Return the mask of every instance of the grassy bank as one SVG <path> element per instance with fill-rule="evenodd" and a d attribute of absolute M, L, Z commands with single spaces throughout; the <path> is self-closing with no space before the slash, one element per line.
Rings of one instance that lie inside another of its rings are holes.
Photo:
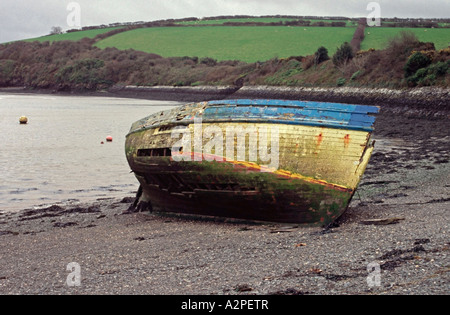
<path fill-rule="evenodd" d="M 450 28 L 443 28 L 439 29 L 433 28 L 400 28 L 378 27 L 373 27 L 371 28 L 366 28 L 365 33 L 365 38 L 361 45 L 361 50 L 367 50 L 371 48 L 378 49 L 385 49 L 387 46 L 389 38 L 391 38 L 401 33 L 401 32 L 408 31 L 414 33 L 420 41 L 425 42 L 434 42 L 436 50 L 443 49 L 449 46 L 450 36 Z"/>
<path fill-rule="evenodd" d="M 330 27 L 301 27 L 267 26 L 256 27 L 250 26 L 206 26 L 204 27 L 178 27 L 142 28 L 114 35 L 96 43 L 96 47 L 102 48 L 113 47 L 123 50 L 132 49 L 151 53 L 155 53 L 164 57 L 196 56 L 200 58 L 209 57 L 220 61 L 227 60 L 238 60 L 248 62 L 265 61 L 276 57 L 283 58 L 293 56 L 313 54 L 319 46 L 324 46 L 333 54 L 339 45 L 346 41 L 351 41 L 355 29 L 351 27 L 340 28 Z"/>
<path fill-rule="evenodd" d="M 83 30 L 62 34 L 45 36 L 28 40 L 29 41 L 50 42 L 67 40 L 77 41 L 83 38 L 97 38 L 95 45 L 100 48 L 112 47 L 124 50 L 132 49 L 160 55 L 164 57 L 181 57 L 185 56 L 202 58 L 207 57 L 221 61 L 226 60 L 237 60 L 247 62 L 266 61 L 273 58 L 287 58 L 293 56 L 305 56 L 314 54 L 318 47 L 323 46 L 328 49 L 331 56 L 344 41 L 350 42 L 358 24 L 359 19 L 281 16 L 254 17 L 246 16 L 213 17 L 201 19 L 191 18 L 150 22 L 123 23 L 122 25 L 112 24 L 108 27 L 90 27 Z M 450 29 L 444 21 L 397 19 L 383 19 L 383 27 L 366 28 L 360 46 L 360 50 L 377 49 L 385 49 L 389 38 L 393 37 L 406 30 L 412 32 L 423 42 L 433 42 L 437 50 L 449 47 Z"/>

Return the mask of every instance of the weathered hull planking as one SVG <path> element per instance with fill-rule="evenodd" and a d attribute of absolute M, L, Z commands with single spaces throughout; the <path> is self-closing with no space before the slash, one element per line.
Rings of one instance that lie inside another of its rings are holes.
<path fill-rule="evenodd" d="M 270 100 L 226 100 L 192 104 L 150 116 L 135 123 L 127 136 L 126 153 L 128 161 L 141 185 L 136 206 L 154 211 L 275 222 L 323 226 L 330 224 L 345 212 L 364 172 L 373 150 L 373 143 L 370 139 L 375 119 L 372 115 L 378 113 L 378 107 L 340 104 Z"/>

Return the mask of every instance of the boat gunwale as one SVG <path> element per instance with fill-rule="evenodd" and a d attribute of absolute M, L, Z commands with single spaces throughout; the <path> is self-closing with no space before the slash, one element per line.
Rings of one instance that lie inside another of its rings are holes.
<path fill-rule="evenodd" d="M 379 106 L 338 103 L 325 102 L 303 101 L 275 100 L 271 100 L 257 99 L 253 100 L 249 99 L 237 99 L 235 100 L 223 100 L 204 102 L 211 107 L 218 106 L 242 106 L 265 107 L 271 107 L 294 108 L 325 110 L 345 113 L 366 114 L 377 114 L 381 111 Z M 195 103 L 191 103 L 190 105 Z"/>
<path fill-rule="evenodd" d="M 366 117 L 374 117 L 381 109 L 377 106 L 372 106 L 348 104 L 317 102 L 291 101 L 279 100 L 255 100 L 243 99 L 241 100 L 223 100 L 185 104 L 170 110 L 158 112 L 135 122 L 132 126 L 140 122 L 144 123 L 133 130 L 133 126 L 127 135 L 127 136 L 134 133 L 157 128 L 161 126 L 187 126 L 193 123 L 195 117 L 202 117 L 202 123 L 247 123 L 276 124 L 296 125 L 337 129 L 341 129 L 368 132 L 373 132 L 374 128 L 373 126 L 375 119 L 369 119 L 366 121 L 357 119 L 337 120 L 330 120 L 317 118 L 308 120 L 296 118 L 295 120 L 284 117 L 275 118 L 249 117 L 241 117 L 233 118 L 229 116 L 203 119 L 202 114 L 209 109 L 214 110 L 214 108 L 229 107 L 270 108 L 286 108 L 312 110 L 359 115 Z M 176 119 L 179 115 L 191 107 L 193 112 L 186 112 L 186 115 L 180 120 Z M 158 114 L 165 117 L 161 120 L 158 120 Z M 174 113 L 168 117 L 162 113 Z M 361 122 L 361 124 L 348 125 L 348 124 Z"/>

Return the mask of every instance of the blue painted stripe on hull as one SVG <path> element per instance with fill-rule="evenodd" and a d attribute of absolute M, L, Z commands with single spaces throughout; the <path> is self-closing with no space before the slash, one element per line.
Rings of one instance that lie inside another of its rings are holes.
<path fill-rule="evenodd" d="M 225 100 L 211 101 L 207 103 L 210 105 L 235 105 L 239 106 L 243 105 L 264 106 L 286 106 L 306 108 L 325 109 L 333 110 L 342 112 L 363 113 L 371 113 L 375 114 L 379 112 L 379 108 L 375 106 L 371 106 L 351 104 L 330 103 L 324 102 L 293 101 L 279 100 L 253 100 L 243 99 L 241 100 Z"/>
<path fill-rule="evenodd" d="M 353 130 L 372 131 L 375 118 L 367 113 L 378 113 L 379 107 L 331 103 L 306 102 L 274 100 L 224 100 L 208 102 L 208 107 L 203 112 L 202 117 L 204 121 L 257 122 L 282 123 L 315 126 L 320 126 Z"/>
<path fill-rule="evenodd" d="M 287 120 L 311 120 L 337 122 L 348 123 L 353 122 L 356 124 L 360 124 L 363 126 L 370 126 L 375 122 L 375 117 L 362 114 L 355 114 L 343 112 L 335 112 L 322 110 L 308 109 L 284 108 L 275 108 L 277 107 L 267 108 L 263 107 L 257 108 L 244 106 L 240 107 L 222 106 L 224 107 L 208 107 L 203 114 L 204 119 L 237 118 L 257 118 L 262 119 L 266 118 L 273 119 L 273 118 Z"/>
<path fill-rule="evenodd" d="M 372 132 L 375 119 L 374 115 L 379 112 L 379 108 L 374 106 L 357 105 L 332 103 L 276 100 L 222 100 L 189 104 L 179 109 L 170 110 L 149 116 L 135 123 L 129 133 L 149 128 L 154 128 L 164 125 L 187 125 L 193 122 L 194 116 L 200 118 L 206 123 L 225 122 L 248 123 L 265 123 L 297 125 L 354 130 Z M 190 108 L 194 109 L 191 113 Z"/>

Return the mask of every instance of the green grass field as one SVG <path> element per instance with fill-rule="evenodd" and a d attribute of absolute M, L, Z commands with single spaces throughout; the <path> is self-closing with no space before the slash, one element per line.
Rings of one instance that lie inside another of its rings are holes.
<path fill-rule="evenodd" d="M 100 48 L 113 47 L 120 49 L 133 49 L 156 54 L 166 57 L 196 56 L 200 58 L 209 57 L 219 60 L 239 60 L 249 62 L 264 61 L 275 57 L 282 58 L 300 55 L 304 56 L 313 54 L 320 46 L 324 46 L 328 49 L 330 57 L 342 43 L 351 41 L 355 28 L 350 26 L 355 22 L 348 20 L 346 28 L 336 27 L 260 26 L 207 26 L 211 23 L 219 24 L 227 22 L 246 22 L 250 21 L 267 22 L 287 21 L 293 19 L 273 18 L 247 18 L 243 19 L 223 19 L 208 21 L 183 22 L 188 25 L 193 24 L 205 25 L 201 27 L 162 27 L 142 28 L 117 34 L 98 42 L 96 46 Z M 366 28 L 366 36 L 361 45 L 362 51 L 370 48 L 381 49 L 385 48 L 388 40 L 404 30 L 411 31 L 415 33 L 421 41 L 435 43 L 436 49 L 442 49 L 448 47 L 450 40 L 450 28 L 433 29 L 417 28 L 400 28 L 379 27 L 375 28 Z M 91 38 L 121 27 L 82 31 L 57 35 L 51 35 L 25 40 L 28 41 L 54 41 L 69 40 L 76 41 L 86 37 Z M 315 22 L 320 20 L 310 20 Z"/>
<path fill-rule="evenodd" d="M 97 29 L 91 30 L 81 31 L 61 34 L 44 36 L 36 38 L 26 40 L 24 40 L 29 42 L 36 41 L 43 42 L 48 41 L 52 42 L 55 41 L 59 41 L 66 40 L 77 41 L 83 38 L 93 38 L 98 35 L 101 34 L 117 29 L 122 27 L 115 27 L 111 28 Z"/>
<path fill-rule="evenodd" d="M 370 48 L 380 49 L 384 49 L 389 39 L 397 35 L 402 31 L 411 31 L 416 34 L 420 41 L 427 42 L 431 42 L 435 43 L 436 49 L 442 49 L 448 47 L 450 44 L 450 28 L 438 28 L 434 29 L 426 28 L 406 28 L 375 27 L 371 28 L 366 28 L 365 34 L 365 38 L 361 45 L 361 50 L 366 50 Z"/>
<path fill-rule="evenodd" d="M 98 42 L 96 46 L 100 48 L 113 47 L 120 49 L 133 49 L 158 54 L 164 57 L 189 56 L 208 57 L 220 60 L 240 60 L 248 62 L 264 61 L 275 57 L 284 58 L 292 56 L 307 55 L 313 54 L 320 46 L 324 46 L 328 49 L 331 56 L 344 41 L 351 41 L 355 28 L 349 27 L 342 28 L 332 27 L 293 27 L 279 26 L 271 27 L 267 26 L 259 27 L 206 26 L 204 27 L 167 27 L 138 29 L 118 34 Z"/>

